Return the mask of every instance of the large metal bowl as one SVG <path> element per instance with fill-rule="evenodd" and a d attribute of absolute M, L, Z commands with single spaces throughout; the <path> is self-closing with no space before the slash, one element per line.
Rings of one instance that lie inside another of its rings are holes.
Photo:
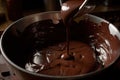
<path fill-rule="evenodd" d="M 120 46 L 119 46 L 117 51 L 116 52 L 114 59 L 108 64 L 108 66 L 100 70 L 96 71 L 81 75 L 71 76 L 54 76 L 41 74 L 33 73 L 24 69 L 21 65 L 16 63 L 21 63 L 22 65 L 22 62 L 26 59 L 26 55 L 28 54 L 22 53 L 22 50 L 24 50 L 20 47 L 18 46 L 21 44 L 19 38 L 19 37 L 22 33 L 28 26 L 29 25 L 35 22 L 43 20 L 49 19 L 53 20 L 54 23 L 56 23 L 61 19 L 60 12 L 56 11 L 51 11 L 53 12 L 47 12 L 39 13 L 27 16 L 20 19 L 14 22 L 10 25 L 8 27 L 3 33 L 1 37 L 0 46 L 2 54 L 7 63 L 10 67 L 13 72 L 15 73 L 18 78 L 18 80 L 54 80 L 52 79 L 59 80 L 68 80 L 79 79 L 83 79 L 87 80 L 86 79 L 90 80 L 91 77 L 94 76 L 102 71 L 103 71 L 114 63 L 118 58 L 120 54 Z M 99 24 L 99 23 L 104 21 L 105 22 L 110 23 L 109 22 L 105 20 L 96 16 L 88 14 L 85 15 L 81 18 L 75 19 L 77 20 L 84 19 L 88 18 L 91 21 Z M 120 34 L 118 30 L 114 25 L 110 24 L 109 24 L 110 32 L 115 35 L 119 40 L 120 38 Z"/>

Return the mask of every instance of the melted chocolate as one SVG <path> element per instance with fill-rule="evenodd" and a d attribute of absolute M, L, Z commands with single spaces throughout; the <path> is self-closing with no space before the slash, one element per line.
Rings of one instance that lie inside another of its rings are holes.
<path fill-rule="evenodd" d="M 111 27 L 107 27 L 110 25 L 104 22 L 101 22 L 101 24 L 97 24 L 89 21 L 90 20 L 85 20 L 81 21 L 78 23 L 74 22 L 70 28 L 71 30 L 71 37 L 69 49 L 71 56 L 67 54 L 66 49 L 67 48 L 65 40 L 66 40 L 65 33 L 65 28 L 64 24 L 60 21 L 61 22 L 57 24 L 53 24 L 51 20 L 44 20 L 46 21 L 42 21 L 31 24 L 25 31 L 23 35 L 26 36 L 32 34 L 32 39 L 33 53 L 26 63 L 26 69 L 30 71 L 42 74 L 53 75 L 61 76 L 65 76 L 78 75 L 88 73 L 97 70 L 104 68 L 102 67 L 107 67 L 114 59 L 118 55 L 120 44 L 118 37 L 114 34 L 114 30 L 112 31 L 110 30 L 114 29 Z M 37 35 L 41 33 L 42 32 L 40 31 L 45 32 L 45 34 Z M 40 25 L 44 27 L 44 29 L 41 27 L 39 27 Z M 62 30 L 63 34 L 59 34 Z M 53 27 L 50 29 L 51 25 Z M 51 44 L 51 41 L 55 41 L 53 42 Z M 30 40 L 28 37 L 24 37 L 27 38 Z M 42 29 L 38 29 L 38 27 L 40 28 Z M 45 36 L 49 36 L 49 38 L 47 37 Z M 39 40 L 42 39 L 44 40 Z M 54 35 L 54 39 L 53 37 Z"/>
<path fill-rule="evenodd" d="M 66 42 L 61 43 L 51 46 L 47 47 L 47 48 L 40 51 L 36 51 L 34 55 L 33 56 L 33 61 L 26 64 L 26 69 L 31 71 L 43 74 L 54 75 L 65 76 L 76 75 L 90 72 L 97 69 L 95 68 L 98 67 L 96 60 L 94 57 L 95 57 L 95 54 L 93 50 L 89 45 L 82 43 L 78 41 L 71 41 L 69 47 L 70 45 L 70 50 L 69 48 L 71 55 L 72 53 L 72 56 L 68 56 L 66 52 Z"/>
<path fill-rule="evenodd" d="M 90 20 L 84 20 L 77 23 L 73 21 L 70 26 L 68 25 L 64 25 L 65 23 L 69 21 L 70 17 L 73 13 L 81 4 L 77 4 L 84 0 L 70 0 L 64 4 L 62 4 L 66 6 L 66 3 L 70 9 L 69 11 L 62 11 L 62 16 L 63 22 L 60 21 L 58 24 L 53 24 L 51 20 L 47 20 L 34 23 L 28 27 L 23 34 L 26 39 L 26 36 L 31 34 L 27 40 L 29 40 L 30 37 L 32 37 L 32 48 L 33 50 L 30 59 L 28 59 L 28 62 L 26 62 L 25 68 L 30 71 L 38 73 L 43 74 L 58 76 L 65 76 L 78 75 L 87 73 L 95 71 L 107 66 L 113 61 L 119 51 L 120 43 L 118 38 L 117 35 L 114 34 L 111 27 L 107 27 L 110 25 L 104 22 L 101 22 L 101 24 L 97 24 L 89 21 Z M 66 29 L 69 28 L 67 32 L 68 32 L 68 34 L 71 34 L 66 45 L 66 38 L 65 33 L 66 35 L 65 27 L 68 26 Z M 65 50 L 68 49 L 68 51 Z M 69 32 L 70 29 L 70 33 Z"/>

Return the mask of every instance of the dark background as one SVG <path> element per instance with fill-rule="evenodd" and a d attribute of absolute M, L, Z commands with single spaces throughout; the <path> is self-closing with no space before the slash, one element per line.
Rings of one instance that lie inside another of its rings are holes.
<path fill-rule="evenodd" d="M 45 9 L 45 5 L 46 3 L 48 4 L 49 5 L 51 3 L 47 3 L 48 2 L 49 1 L 53 2 L 54 4 L 53 5 L 55 6 L 55 10 L 60 10 L 60 7 L 59 0 L 29 0 L 23 0 L 23 9 L 25 10 L 38 9 L 42 10 L 43 12 Z M 88 4 L 89 3 L 95 4 L 94 3 L 98 5 L 110 5 L 108 6 L 116 5 L 120 5 L 120 0 L 89 0 Z M 46 1 L 46 2 L 45 4 L 45 1 Z M 108 2 L 108 3 L 107 4 L 107 2 Z"/>

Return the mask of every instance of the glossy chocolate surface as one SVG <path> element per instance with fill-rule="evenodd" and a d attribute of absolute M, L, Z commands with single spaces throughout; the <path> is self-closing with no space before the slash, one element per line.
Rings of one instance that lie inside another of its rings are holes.
<path fill-rule="evenodd" d="M 28 35 L 32 34 L 32 36 L 31 36 L 33 40 L 32 43 L 34 44 L 31 46 L 34 46 L 32 55 L 31 56 L 26 64 L 26 69 L 30 71 L 35 72 L 42 74 L 65 76 L 76 75 L 88 73 L 93 71 L 101 69 L 108 66 L 114 59 L 118 54 L 116 53 L 119 51 L 120 43 L 118 38 L 117 36 L 119 35 L 114 35 L 114 30 L 112 33 L 112 28 L 107 26 L 109 26 L 109 24 L 105 22 L 101 22 L 101 24 L 94 23 L 87 20 L 80 21 L 79 23 L 75 22 L 74 22 L 70 28 L 71 32 L 70 41 L 70 54 L 73 56 L 68 55 L 66 49 L 66 39 L 65 35 L 66 33 L 64 24 L 61 21 L 57 24 L 53 24 L 52 21 L 48 20 L 45 21 L 37 22 L 33 24 L 32 24 L 25 30 L 24 35 L 28 36 Z M 50 29 L 48 28 L 53 27 Z M 41 27 L 38 26 L 42 25 L 41 26 Z"/>

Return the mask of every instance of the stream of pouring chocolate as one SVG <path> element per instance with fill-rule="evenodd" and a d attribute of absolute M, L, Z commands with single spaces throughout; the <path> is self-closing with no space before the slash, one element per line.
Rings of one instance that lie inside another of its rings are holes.
<path fill-rule="evenodd" d="M 66 28 L 66 43 L 67 49 L 67 53 L 69 56 L 73 56 L 72 55 L 69 51 L 70 35 L 70 28 L 73 18 L 74 15 L 79 11 L 79 7 L 83 4 L 84 0 L 68 0 L 62 4 L 61 9 L 61 16 L 64 24 Z"/>

